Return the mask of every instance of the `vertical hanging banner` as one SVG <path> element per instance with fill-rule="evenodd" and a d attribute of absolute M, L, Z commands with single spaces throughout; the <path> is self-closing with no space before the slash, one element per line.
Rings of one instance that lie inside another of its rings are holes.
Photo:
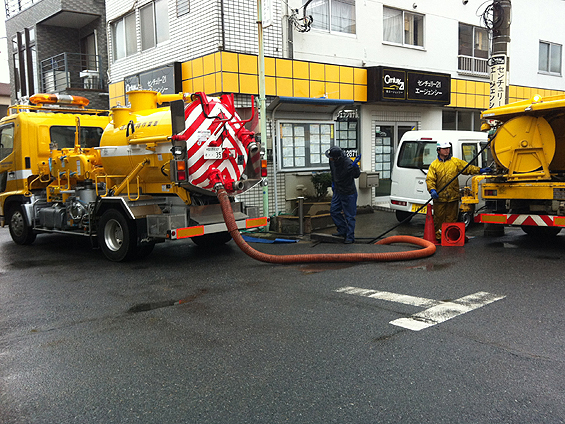
<path fill-rule="evenodd" d="M 487 61 L 490 68 L 490 85 L 489 108 L 505 105 L 506 101 L 507 73 L 507 56 L 503 54 L 493 56 Z"/>
<path fill-rule="evenodd" d="M 273 7 L 272 0 L 262 0 L 262 24 L 263 28 L 266 28 L 273 25 Z"/>

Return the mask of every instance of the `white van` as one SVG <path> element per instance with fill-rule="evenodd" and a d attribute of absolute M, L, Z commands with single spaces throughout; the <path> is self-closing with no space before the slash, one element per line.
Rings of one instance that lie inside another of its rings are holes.
<path fill-rule="evenodd" d="M 401 221 L 409 217 L 411 213 L 416 211 L 430 199 L 426 184 L 426 178 L 428 167 L 437 157 L 437 143 L 443 141 L 451 142 L 453 149 L 453 155 L 468 162 L 472 160 L 488 141 L 486 133 L 467 131 L 435 130 L 422 130 L 418 131 L 408 131 L 403 135 L 396 153 L 391 175 L 391 193 L 390 198 L 391 208 L 395 210 L 397 219 Z M 471 164 L 482 167 L 487 167 L 489 163 L 488 159 L 489 149 L 485 149 L 479 159 Z M 470 185 L 470 175 L 460 175 L 459 182 L 461 187 Z M 474 213 L 460 216 L 460 220 L 468 224 L 474 220 Z M 485 203 L 480 202 L 475 212 Z M 423 208 L 420 213 L 425 214 L 427 208 Z"/>

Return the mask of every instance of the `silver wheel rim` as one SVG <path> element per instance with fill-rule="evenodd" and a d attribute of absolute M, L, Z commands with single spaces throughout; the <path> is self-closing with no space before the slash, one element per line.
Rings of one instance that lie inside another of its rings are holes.
<path fill-rule="evenodd" d="M 12 216 L 11 221 L 11 227 L 14 234 L 19 237 L 23 235 L 24 229 L 24 220 L 23 216 L 20 212 L 16 211 Z"/>
<path fill-rule="evenodd" d="M 104 238 L 105 244 L 109 250 L 116 252 L 122 247 L 124 238 L 123 229 L 119 222 L 114 219 L 110 219 L 106 224 L 104 230 Z"/>

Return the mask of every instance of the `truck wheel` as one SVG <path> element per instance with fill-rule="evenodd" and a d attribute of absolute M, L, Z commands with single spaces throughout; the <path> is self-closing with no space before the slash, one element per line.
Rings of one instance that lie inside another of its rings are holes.
<path fill-rule="evenodd" d="M 18 205 L 9 209 L 7 216 L 10 234 L 15 243 L 21 245 L 27 245 L 32 244 L 36 237 L 36 235 L 33 230 L 29 225 L 25 216 L 21 205 Z"/>
<path fill-rule="evenodd" d="M 412 213 L 410 212 L 398 210 L 395 211 L 396 219 L 400 222 L 402 222 L 403 221 L 412 215 Z M 407 222 L 406 223 L 410 222 L 411 221 L 411 217 Z"/>
<path fill-rule="evenodd" d="M 110 260 L 115 262 L 119 262 L 127 260 L 134 256 L 137 252 L 136 239 L 136 231 L 134 225 L 120 211 L 113 209 L 109 209 L 103 213 L 99 221 L 98 232 L 99 245 L 104 255 Z"/>
<path fill-rule="evenodd" d="M 464 222 L 466 230 L 474 221 L 474 217 L 472 212 L 466 212 L 464 213 L 460 213 L 459 215 L 458 222 Z"/>
<path fill-rule="evenodd" d="M 521 228 L 526 234 L 534 238 L 543 239 L 541 238 L 553 237 L 557 236 L 562 229 L 559 227 L 544 227 L 534 226 L 522 225 Z"/>
<path fill-rule="evenodd" d="M 222 232 L 193 237 L 191 239 L 197 246 L 202 247 L 212 247 L 224 244 L 230 241 L 232 238 L 228 231 L 224 231 L 226 232 Z"/>

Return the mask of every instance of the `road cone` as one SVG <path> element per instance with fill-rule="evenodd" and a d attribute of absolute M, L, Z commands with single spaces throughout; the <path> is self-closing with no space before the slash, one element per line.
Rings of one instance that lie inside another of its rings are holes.
<path fill-rule="evenodd" d="M 427 209 L 426 222 L 425 220 L 424 240 L 430 241 L 431 242 L 435 244 L 439 244 L 436 239 L 435 232 L 433 217 L 432 212 L 432 206 L 428 204 Z"/>

